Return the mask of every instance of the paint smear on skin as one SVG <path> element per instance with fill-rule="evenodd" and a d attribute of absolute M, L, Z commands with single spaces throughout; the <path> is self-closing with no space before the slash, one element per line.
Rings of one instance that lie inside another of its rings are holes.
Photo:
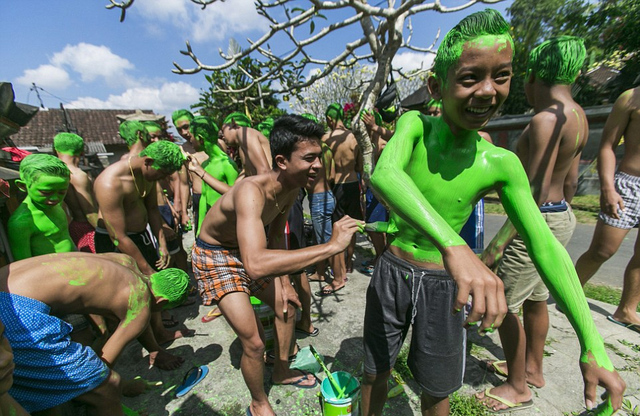
<path fill-rule="evenodd" d="M 498 46 L 498 53 L 505 49 L 510 42 L 508 38 L 504 35 L 484 35 L 470 40 L 465 43 L 464 49 L 469 49 L 476 48 L 481 49 L 490 48 Z"/>
<path fill-rule="evenodd" d="M 132 273 L 136 281 L 129 283 L 130 294 L 129 295 L 127 312 L 125 318 L 121 324 L 123 328 L 136 319 L 142 310 L 149 307 L 148 297 L 146 296 L 149 289 L 147 285 L 136 275 Z"/>
<path fill-rule="evenodd" d="M 579 131 L 578 131 L 575 144 L 574 151 L 577 150 L 580 142 L 580 135 Z M 572 109 L 573 113 L 576 115 L 578 123 L 578 126 L 580 123 L 580 116 L 577 111 L 576 109 Z"/>

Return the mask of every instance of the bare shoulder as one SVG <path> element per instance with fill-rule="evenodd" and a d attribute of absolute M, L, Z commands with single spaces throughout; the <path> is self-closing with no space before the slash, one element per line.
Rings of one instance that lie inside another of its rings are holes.
<path fill-rule="evenodd" d="M 121 168 L 121 164 L 127 162 L 119 161 L 114 164 L 110 166 L 101 173 L 96 179 L 94 185 L 96 192 L 100 190 L 117 190 L 122 189 L 122 183 L 120 179 Z"/>

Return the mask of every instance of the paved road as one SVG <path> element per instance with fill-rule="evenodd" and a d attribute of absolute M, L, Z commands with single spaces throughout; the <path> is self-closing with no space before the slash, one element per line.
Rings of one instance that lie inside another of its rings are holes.
<path fill-rule="evenodd" d="M 604 284 L 621 288 L 622 286 L 624 270 L 633 253 L 633 247 L 637 237 L 638 229 L 633 229 L 628 234 L 617 253 L 607 262 L 602 267 L 593 277 L 590 282 L 596 284 Z M 568 252 L 575 263 L 581 254 L 587 250 L 591 242 L 593 235 L 594 225 L 578 224 L 571 240 L 567 247 Z M 485 243 L 487 245 L 502 225 L 506 217 L 498 215 L 485 215 Z"/>

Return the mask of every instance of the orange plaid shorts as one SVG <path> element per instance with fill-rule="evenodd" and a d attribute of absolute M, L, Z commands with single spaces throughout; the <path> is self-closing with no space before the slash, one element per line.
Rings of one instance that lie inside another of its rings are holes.
<path fill-rule="evenodd" d="M 194 276 L 198 284 L 198 289 L 204 305 L 209 305 L 220 300 L 224 295 L 234 292 L 244 292 L 251 296 L 261 293 L 271 282 L 275 278 L 269 277 L 254 280 L 250 278 L 245 269 L 241 260 L 239 249 L 228 249 L 221 246 L 213 245 L 204 242 L 198 238 L 192 249 L 192 265 Z"/>

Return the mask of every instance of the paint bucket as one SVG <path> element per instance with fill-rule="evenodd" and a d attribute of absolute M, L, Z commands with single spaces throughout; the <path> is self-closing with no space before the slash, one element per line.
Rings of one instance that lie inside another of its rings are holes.
<path fill-rule="evenodd" d="M 344 397 L 340 399 L 336 399 L 340 392 L 336 391 L 327 377 L 321 382 L 322 406 L 324 416 L 355 416 L 359 415 L 359 406 L 360 392 L 358 380 L 349 373 L 341 371 L 336 371 L 331 374 L 341 389 L 346 388 Z"/>
<path fill-rule="evenodd" d="M 256 315 L 260 321 L 263 327 L 265 336 L 265 351 L 269 351 L 274 349 L 274 323 L 275 315 L 272 309 L 268 305 L 263 303 L 257 298 L 251 296 L 250 299 L 252 307 Z"/>

